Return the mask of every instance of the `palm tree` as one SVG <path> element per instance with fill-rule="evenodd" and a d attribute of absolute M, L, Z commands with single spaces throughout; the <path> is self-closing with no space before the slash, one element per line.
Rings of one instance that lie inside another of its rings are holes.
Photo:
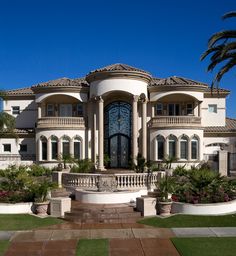
<path fill-rule="evenodd" d="M 15 132 L 14 130 L 15 128 L 15 118 L 11 115 L 3 111 L 1 111 L 0 114 L 0 137 L 3 137 L 7 135 L 7 134 L 15 138 L 18 138 L 18 136 Z M 6 95 L 4 91 L 0 91 L 0 99 L 6 100 Z"/>
<path fill-rule="evenodd" d="M 212 89 L 215 85 L 218 88 L 219 83 L 225 73 L 226 73 L 233 68 L 236 64 L 236 30 L 224 30 L 226 31 L 221 31 L 216 33 L 212 35 L 208 41 L 208 49 L 202 54 L 200 59 L 203 60 L 208 56 L 211 55 L 210 59 L 210 63 L 207 69 L 208 72 L 213 71 L 218 64 L 222 64 L 222 65 L 213 80 L 212 85 L 211 83 Z M 227 13 L 221 18 L 225 19 L 229 18 L 234 17 L 236 18 L 236 11 L 231 12 Z"/>

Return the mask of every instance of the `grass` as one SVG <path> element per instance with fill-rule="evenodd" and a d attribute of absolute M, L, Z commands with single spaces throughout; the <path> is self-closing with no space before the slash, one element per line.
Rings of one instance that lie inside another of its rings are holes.
<path fill-rule="evenodd" d="M 206 237 L 202 238 L 173 238 L 171 239 L 176 248 L 180 254 L 180 255 L 185 256 L 223 256 L 221 255 L 228 256 L 232 256 L 236 255 L 236 237 L 222 237 L 218 238 L 214 237 Z"/>
<path fill-rule="evenodd" d="M 8 247 L 10 242 L 8 241 L 10 240 L 0 240 L 0 256 L 3 256 L 5 251 L 6 251 Z"/>
<path fill-rule="evenodd" d="M 51 217 L 41 218 L 34 216 L 26 214 L 0 214 L 0 230 L 28 230 L 41 227 L 53 225 L 62 223 L 63 221 L 56 218 Z"/>
<path fill-rule="evenodd" d="M 92 240 L 86 239 L 80 239 L 77 245 L 76 255 L 79 256 L 108 256 L 108 240 L 106 239 L 90 239 Z"/>
<path fill-rule="evenodd" d="M 167 218 L 154 217 L 150 218 L 146 218 L 138 222 L 140 223 L 156 227 L 170 228 L 179 227 L 236 227 L 236 214 L 230 214 L 232 215 L 211 216 L 188 215 L 177 215 L 171 216 Z"/>

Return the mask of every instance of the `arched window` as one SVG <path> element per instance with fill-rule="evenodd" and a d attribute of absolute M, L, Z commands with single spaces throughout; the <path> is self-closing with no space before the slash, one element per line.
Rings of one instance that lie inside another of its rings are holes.
<path fill-rule="evenodd" d="M 164 156 L 164 146 L 165 140 L 163 136 L 159 135 L 157 137 L 157 160 L 163 160 Z"/>
<path fill-rule="evenodd" d="M 191 159 L 195 160 L 198 159 L 199 155 L 198 157 L 199 153 L 199 140 L 197 136 L 194 136 L 191 140 Z"/>
<path fill-rule="evenodd" d="M 57 160 L 58 156 L 58 138 L 56 136 L 52 136 L 51 139 L 51 159 L 53 160 Z"/>
<path fill-rule="evenodd" d="M 180 139 L 180 159 L 182 159 L 187 160 L 188 158 L 188 140 L 187 136 L 183 135 Z"/>
<path fill-rule="evenodd" d="M 47 138 L 43 136 L 40 137 L 42 148 L 41 146 L 42 151 L 41 152 L 42 160 L 47 160 Z"/>
<path fill-rule="evenodd" d="M 174 135 L 170 135 L 168 139 L 168 142 L 169 150 L 168 154 L 170 158 L 176 158 L 176 143 L 177 139 L 176 138 Z"/>
<path fill-rule="evenodd" d="M 70 138 L 67 136 L 63 136 L 62 141 L 62 152 L 63 156 L 67 156 L 70 155 Z"/>
<path fill-rule="evenodd" d="M 74 138 L 74 158 L 77 159 L 81 159 L 81 150 L 82 152 L 81 147 L 82 145 L 81 138 L 77 136 Z"/>

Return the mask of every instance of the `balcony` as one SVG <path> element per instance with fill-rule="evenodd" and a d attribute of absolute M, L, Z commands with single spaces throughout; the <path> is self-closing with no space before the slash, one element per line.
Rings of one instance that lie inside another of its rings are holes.
<path fill-rule="evenodd" d="M 85 128 L 85 121 L 84 117 L 41 117 L 43 118 L 39 118 L 37 124 L 37 128 L 56 128 L 54 129 L 61 128 L 78 129 L 78 128 L 83 129 Z"/>
<path fill-rule="evenodd" d="M 156 116 L 151 119 L 149 123 L 149 128 L 164 128 L 168 127 L 177 128 L 192 128 L 201 127 L 201 117 L 195 116 Z"/>

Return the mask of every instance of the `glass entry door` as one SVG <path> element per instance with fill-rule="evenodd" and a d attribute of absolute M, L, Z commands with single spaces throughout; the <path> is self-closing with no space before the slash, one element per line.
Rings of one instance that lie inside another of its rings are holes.
<path fill-rule="evenodd" d="M 127 168 L 129 163 L 129 159 L 131 150 L 130 151 L 131 137 L 131 107 L 129 103 L 123 102 L 114 102 L 105 107 L 105 137 L 104 135 L 105 140 L 104 142 L 105 146 L 105 154 L 109 155 L 110 161 L 110 168 Z"/>
<path fill-rule="evenodd" d="M 72 104 L 60 104 L 60 116 L 63 117 L 72 117 Z"/>

